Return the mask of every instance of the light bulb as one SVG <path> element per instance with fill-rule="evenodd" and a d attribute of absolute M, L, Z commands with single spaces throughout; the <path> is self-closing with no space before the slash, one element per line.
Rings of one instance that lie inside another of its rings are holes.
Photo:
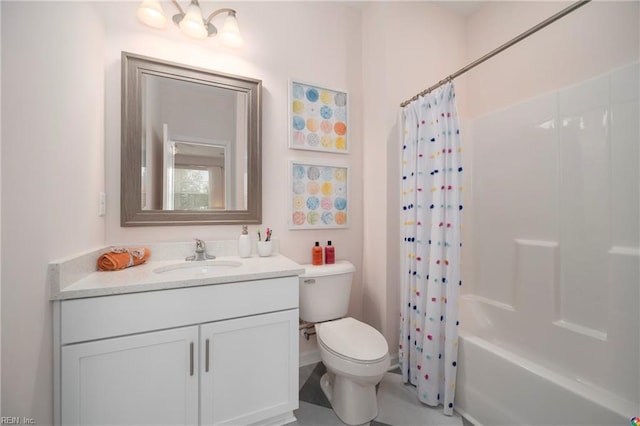
<path fill-rule="evenodd" d="M 158 0 L 143 0 L 137 10 L 137 16 L 140 21 L 149 26 L 155 28 L 163 28 L 166 26 L 167 20 L 164 14 L 164 12 Z"/>
<path fill-rule="evenodd" d="M 222 43 L 230 47 L 237 48 L 241 47 L 243 44 L 243 40 L 239 30 L 239 28 L 235 13 L 230 12 L 226 18 L 220 33 L 220 36 L 222 40 Z"/>
<path fill-rule="evenodd" d="M 205 27 L 200 9 L 197 4 L 191 2 L 184 17 L 180 22 L 179 26 L 185 34 L 193 38 L 200 39 L 204 39 L 208 37 L 208 32 Z"/>

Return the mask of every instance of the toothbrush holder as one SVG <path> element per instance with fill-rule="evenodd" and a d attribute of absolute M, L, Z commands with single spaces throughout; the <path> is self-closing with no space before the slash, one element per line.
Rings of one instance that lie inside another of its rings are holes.
<path fill-rule="evenodd" d="M 272 241 L 258 241 L 257 244 L 257 251 L 259 256 L 262 257 L 266 257 L 271 256 L 273 248 L 272 243 Z"/>

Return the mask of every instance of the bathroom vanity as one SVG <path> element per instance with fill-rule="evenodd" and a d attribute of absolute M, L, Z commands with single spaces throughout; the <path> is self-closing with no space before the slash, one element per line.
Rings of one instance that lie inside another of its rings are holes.
<path fill-rule="evenodd" d="M 156 260 L 140 266 L 114 272 L 94 272 L 84 275 L 77 272 L 97 255 L 90 253 L 80 258 L 49 264 L 54 304 L 54 402 L 56 423 L 64 425 L 117 424 L 181 425 L 248 424 L 284 424 L 295 420 L 293 412 L 298 406 L 298 275 L 304 271 L 298 264 L 282 256 L 239 258 L 231 256 L 208 262 L 186 262 L 178 260 Z"/>

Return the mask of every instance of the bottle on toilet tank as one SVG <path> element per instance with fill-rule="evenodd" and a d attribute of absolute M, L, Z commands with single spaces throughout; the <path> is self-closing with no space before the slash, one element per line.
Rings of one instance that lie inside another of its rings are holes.
<path fill-rule="evenodd" d="M 322 265 L 323 263 L 323 250 L 321 246 L 320 248 L 319 242 L 315 242 L 315 246 L 312 249 L 312 264 L 315 265 Z"/>
<path fill-rule="evenodd" d="M 335 264 L 335 248 L 336 247 L 332 246 L 331 241 L 328 241 L 327 244 L 324 249 L 325 259 L 325 263 L 328 264 Z"/>

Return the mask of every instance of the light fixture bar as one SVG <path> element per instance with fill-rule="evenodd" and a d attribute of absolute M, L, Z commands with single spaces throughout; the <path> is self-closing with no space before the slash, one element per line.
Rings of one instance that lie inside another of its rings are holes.
<path fill-rule="evenodd" d="M 235 16 L 236 12 L 234 9 L 227 8 L 223 8 L 215 11 L 211 13 L 208 17 L 204 23 L 209 24 L 214 17 L 223 13 L 233 14 L 231 15 Z"/>
<path fill-rule="evenodd" d="M 210 13 L 205 21 L 198 0 L 191 0 L 187 9 L 183 9 L 180 5 L 177 0 L 171 0 L 171 2 L 179 12 L 172 16 L 172 20 L 182 31 L 187 36 L 198 39 L 204 39 L 208 37 L 212 37 L 218 35 L 218 30 L 212 21 L 216 16 L 227 13 L 223 26 L 221 35 L 222 43 L 230 47 L 240 47 L 244 44 L 239 30 L 235 10 L 230 8 L 222 8 Z M 144 23 L 155 28 L 162 28 L 164 25 L 160 18 L 164 19 L 162 9 L 158 0 L 144 0 L 138 9 L 138 18 Z"/>
<path fill-rule="evenodd" d="M 176 0 L 171 0 L 171 1 L 178 10 L 179 12 L 179 14 L 184 15 L 185 13 L 184 11 Z"/>

